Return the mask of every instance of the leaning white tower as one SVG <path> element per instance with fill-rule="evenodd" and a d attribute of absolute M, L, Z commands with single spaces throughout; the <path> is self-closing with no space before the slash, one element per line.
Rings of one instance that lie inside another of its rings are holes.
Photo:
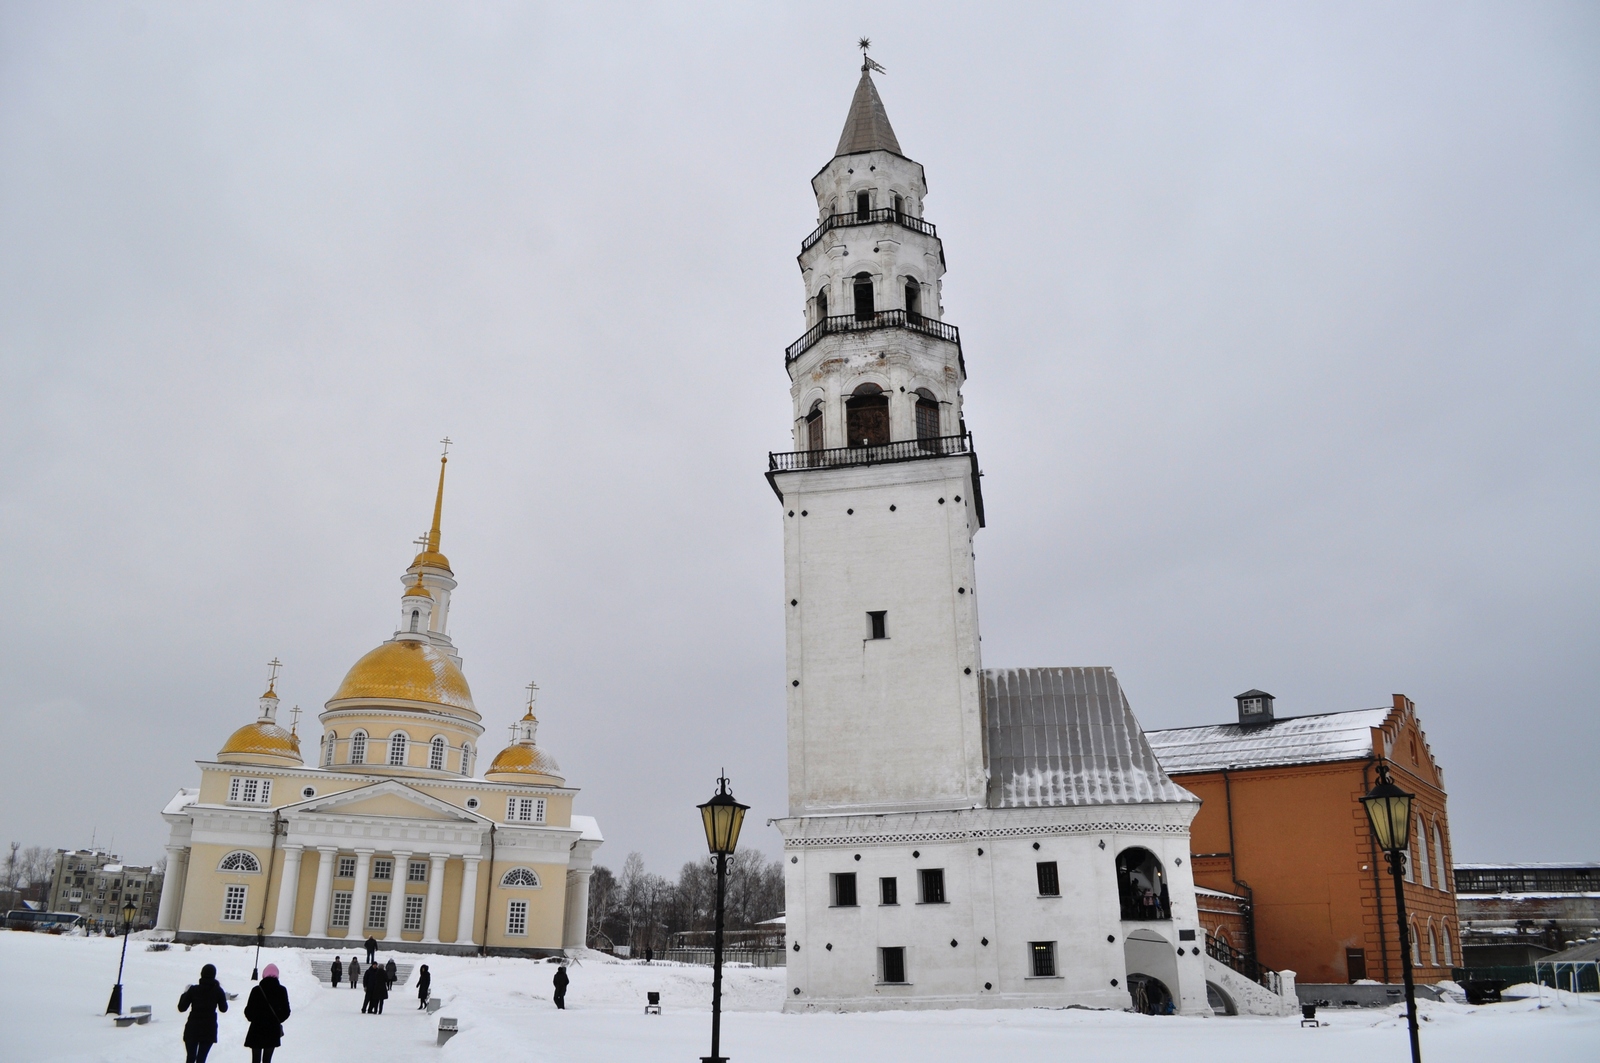
<path fill-rule="evenodd" d="M 945 258 L 935 227 L 923 217 L 927 187 L 922 166 L 902 153 L 871 76 L 865 63 L 835 156 L 812 180 L 820 219 L 799 253 L 809 328 L 785 353 L 794 410 L 794 451 L 770 456 L 769 479 L 782 502 L 785 528 L 790 816 L 913 811 L 982 805 L 986 781 L 980 697 L 980 661 L 972 538 L 984 522 L 978 468 L 960 406 L 965 369 L 958 329 L 942 321 L 940 290 Z"/>

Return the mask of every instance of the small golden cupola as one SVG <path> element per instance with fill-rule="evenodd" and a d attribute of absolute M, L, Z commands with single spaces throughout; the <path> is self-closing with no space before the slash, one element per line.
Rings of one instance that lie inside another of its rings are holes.
<path fill-rule="evenodd" d="M 530 696 L 527 710 L 523 718 L 514 725 L 512 742 L 496 756 L 484 777 L 489 781 L 516 782 L 564 786 L 564 777 L 559 774 L 561 769 L 554 759 L 537 747 L 535 738 L 538 721 L 534 713 L 537 684 L 529 683 Z"/>
<path fill-rule="evenodd" d="M 270 665 L 272 672 L 268 688 L 259 700 L 259 715 L 255 721 L 235 731 L 224 744 L 217 756 L 218 762 L 298 767 L 303 764 L 297 735 L 293 731 L 282 728 L 275 720 L 279 699 L 275 692 L 276 671 L 282 665 L 275 659 Z"/>

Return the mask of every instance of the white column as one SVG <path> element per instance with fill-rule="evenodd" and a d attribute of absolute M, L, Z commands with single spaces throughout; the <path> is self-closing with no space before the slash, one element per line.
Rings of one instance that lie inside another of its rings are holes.
<path fill-rule="evenodd" d="M 327 937 L 331 900 L 334 865 L 338 847 L 326 847 L 318 846 L 319 862 L 313 901 L 312 919 L 309 936 L 316 938 Z"/>
<path fill-rule="evenodd" d="M 445 866 L 448 858 L 447 854 L 432 853 L 427 884 L 423 941 L 427 943 L 439 943 L 439 937 L 442 907 L 443 878 Z"/>
<path fill-rule="evenodd" d="M 284 863 L 280 880 L 280 887 L 275 925 L 272 933 L 276 936 L 292 935 L 295 918 L 303 845 L 286 845 L 284 851 Z"/>
<path fill-rule="evenodd" d="M 478 873 L 478 866 L 482 858 L 478 856 L 465 856 L 464 861 L 464 870 L 462 883 L 456 944 L 472 944 Z"/>
<path fill-rule="evenodd" d="M 587 912 L 592 869 L 568 870 L 567 877 L 566 902 L 563 938 L 563 948 L 586 948 Z"/>
<path fill-rule="evenodd" d="M 179 900 L 187 870 L 188 848 L 180 846 L 166 846 L 167 862 L 158 909 L 156 930 L 174 931 L 178 928 L 179 914 Z"/>
<path fill-rule="evenodd" d="M 391 888 L 386 941 L 398 941 L 402 939 L 403 912 L 410 853 L 397 851 L 393 853 L 394 859 L 394 872 Z"/>
<path fill-rule="evenodd" d="M 359 943 L 364 941 L 368 935 L 366 928 L 366 912 L 370 870 L 370 863 L 374 850 L 370 849 L 356 849 L 357 859 L 352 899 L 349 938 Z"/>

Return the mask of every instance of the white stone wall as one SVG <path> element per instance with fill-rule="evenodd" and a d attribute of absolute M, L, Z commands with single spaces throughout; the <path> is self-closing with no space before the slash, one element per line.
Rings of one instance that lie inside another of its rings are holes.
<path fill-rule="evenodd" d="M 981 669 L 971 537 L 978 523 L 971 496 L 972 462 L 961 456 L 852 468 L 800 471 L 775 477 L 784 495 L 790 796 L 790 814 L 970 807 L 984 803 L 986 781 L 979 685 Z M 888 638 L 870 639 L 867 612 L 886 610 Z"/>

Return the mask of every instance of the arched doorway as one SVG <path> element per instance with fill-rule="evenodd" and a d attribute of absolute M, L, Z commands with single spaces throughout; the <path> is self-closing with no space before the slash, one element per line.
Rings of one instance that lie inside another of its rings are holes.
<path fill-rule="evenodd" d="M 1135 1009 L 1145 1014 L 1176 1014 L 1179 989 L 1177 961 L 1173 946 L 1158 933 L 1141 928 L 1128 935 L 1124 944 L 1127 984 Z"/>
<path fill-rule="evenodd" d="M 1238 1015 L 1237 1008 L 1230 996 L 1214 983 L 1207 982 L 1207 1001 L 1214 1014 L 1226 1016 Z"/>
<path fill-rule="evenodd" d="M 1122 919 L 1149 921 L 1170 919 L 1170 895 L 1162 864 L 1152 852 L 1141 847 L 1131 847 L 1120 852 L 1116 859 L 1117 880 Z"/>
<path fill-rule="evenodd" d="M 853 447 L 887 445 L 890 441 L 888 398 L 879 385 L 872 383 L 864 383 L 857 387 L 846 403 L 848 446 Z"/>

